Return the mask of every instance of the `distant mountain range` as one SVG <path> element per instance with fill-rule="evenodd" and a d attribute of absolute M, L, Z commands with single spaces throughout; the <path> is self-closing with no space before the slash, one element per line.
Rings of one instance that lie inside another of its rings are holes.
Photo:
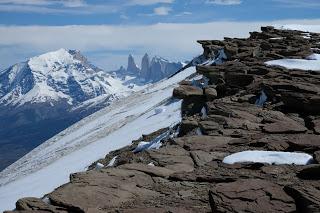
<path fill-rule="evenodd" d="M 126 69 L 123 67 L 116 71 L 116 73 L 124 75 L 130 75 L 135 77 L 141 81 L 144 82 L 156 82 L 162 79 L 170 76 L 183 67 L 184 64 L 180 62 L 171 62 L 163 58 L 158 56 L 155 56 L 151 59 L 147 53 L 143 56 L 140 68 L 135 62 L 135 58 L 131 55 L 129 55 L 128 60 L 128 64 Z"/>
<path fill-rule="evenodd" d="M 114 73 L 108 73 L 90 63 L 79 51 L 71 50 L 61 49 L 56 51 L 47 53 L 36 57 L 30 58 L 27 62 L 18 63 L 0 72 L 0 171 L 21 157 L 32 149 L 79 120 L 108 105 L 121 97 L 129 95 L 131 92 L 139 90 L 147 83 L 158 81 L 181 68 L 182 63 L 172 63 L 159 57 L 155 57 L 150 62 L 148 54 L 143 59 L 143 63 L 142 70 L 136 65 L 132 56 L 129 55 L 128 68 L 123 71 L 123 68 Z"/>

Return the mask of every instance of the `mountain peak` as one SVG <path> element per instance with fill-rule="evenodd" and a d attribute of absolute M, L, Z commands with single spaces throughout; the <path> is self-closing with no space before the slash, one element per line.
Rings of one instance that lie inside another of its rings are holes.
<path fill-rule="evenodd" d="M 32 103 L 59 102 L 63 101 L 70 105 L 77 104 L 104 94 L 112 94 L 114 89 L 109 83 L 112 79 L 100 69 L 89 63 L 86 57 L 81 54 L 79 50 L 69 50 L 62 48 L 61 49 L 30 58 L 27 62 L 14 65 L 0 74 L 0 104 L 11 105 L 23 105 L 26 103 Z"/>
<path fill-rule="evenodd" d="M 35 57 L 30 58 L 28 62 L 29 67 L 34 71 L 45 75 L 52 71 L 56 71 L 56 70 L 66 66 L 66 65 L 75 63 L 76 62 L 72 54 L 70 54 L 69 50 L 63 49 L 63 48 L 56 51 L 49 52 Z"/>
<path fill-rule="evenodd" d="M 130 54 L 128 58 L 128 62 L 127 71 L 129 73 L 136 74 L 140 73 L 140 69 L 136 64 L 133 56 Z"/>
<path fill-rule="evenodd" d="M 138 67 L 135 62 L 134 58 L 132 54 L 129 54 L 128 59 L 128 65 L 126 70 L 120 68 L 117 72 L 123 75 L 132 75 L 138 78 L 143 81 L 148 82 L 152 81 L 153 82 L 159 81 L 160 80 L 171 75 L 181 68 L 182 68 L 183 64 L 178 62 L 179 63 L 171 62 L 159 56 L 155 56 L 151 59 L 147 53 L 145 53 L 141 61 L 141 68 Z"/>

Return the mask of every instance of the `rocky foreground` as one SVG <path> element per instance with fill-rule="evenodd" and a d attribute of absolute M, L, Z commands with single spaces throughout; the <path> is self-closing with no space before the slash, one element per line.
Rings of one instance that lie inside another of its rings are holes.
<path fill-rule="evenodd" d="M 209 84 L 202 88 L 194 86 L 196 82 L 184 81 L 174 92 L 174 96 L 183 100 L 182 110 L 183 120 L 178 128 L 179 136 L 163 140 L 161 149 L 155 149 L 133 152 L 140 141 L 150 141 L 169 130 L 163 129 L 150 135 L 146 135 L 128 147 L 112 152 L 98 162 L 94 163 L 89 171 L 70 175 L 70 183 L 63 185 L 42 199 L 32 198 L 24 198 L 17 202 L 15 211 L 26 212 L 253 212 L 320 212 L 320 72 L 305 71 L 265 65 L 266 61 L 285 58 L 304 58 L 320 51 L 320 34 L 308 34 L 299 31 L 277 30 L 271 27 L 263 27 L 261 32 L 252 32 L 249 39 L 235 39 L 227 38 L 223 41 L 198 41 L 203 46 L 205 59 L 214 59 L 218 50 L 224 49 L 227 60 L 223 64 L 201 65 L 197 66 L 197 72 L 209 80 Z M 248 150 L 258 150 L 308 153 L 313 156 L 313 162 L 307 166 L 289 165 L 274 165 L 259 163 L 247 163 L 225 164 L 221 161 L 230 154 Z M 111 159 L 116 160 L 110 164 Z"/>

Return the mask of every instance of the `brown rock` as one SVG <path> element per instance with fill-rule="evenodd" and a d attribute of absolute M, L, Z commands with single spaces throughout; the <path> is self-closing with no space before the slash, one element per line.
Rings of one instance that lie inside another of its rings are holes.
<path fill-rule="evenodd" d="M 228 153 L 220 152 L 207 152 L 200 150 L 196 150 L 198 151 L 193 151 L 189 152 L 191 153 L 192 160 L 193 159 L 197 166 L 202 166 L 209 162 L 213 160 L 220 160 L 222 161 L 224 157 L 225 157 L 229 154 Z"/>
<path fill-rule="evenodd" d="M 316 134 L 320 134 L 320 119 L 315 119 L 317 120 L 313 120 L 312 123 L 314 127 L 314 131 Z"/>
<path fill-rule="evenodd" d="M 234 182 L 230 183 L 221 183 L 216 185 L 213 190 L 209 192 L 210 203 L 212 212 L 250 212 L 254 213 L 265 212 L 295 212 L 296 208 L 294 200 L 284 192 L 280 186 L 276 184 L 263 180 L 255 179 L 249 179 L 247 180 L 238 180 Z"/>
<path fill-rule="evenodd" d="M 297 204 L 297 208 L 299 209 L 299 212 L 318 213 L 319 213 L 320 207 L 320 202 L 319 198 L 320 196 L 319 183 L 317 186 L 302 184 L 304 185 L 296 185 L 286 186 L 284 189 L 287 193 L 295 199 Z"/>
<path fill-rule="evenodd" d="M 25 198 L 19 199 L 16 203 L 16 210 L 19 210 L 24 212 L 29 211 L 46 212 L 63 213 L 67 212 L 66 209 L 62 208 L 58 208 L 44 202 L 42 199 L 29 197 L 30 198 Z"/>
<path fill-rule="evenodd" d="M 188 119 L 184 119 L 181 123 L 180 127 L 179 136 L 183 136 L 190 132 L 196 128 L 198 127 L 198 122 L 196 120 Z"/>
<path fill-rule="evenodd" d="M 316 164 L 314 165 L 310 165 L 306 166 L 298 172 L 297 176 L 300 178 L 308 180 L 320 180 L 320 164 Z"/>
<path fill-rule="evenodd" d="M 206 121 L 201 121 L 199 125 L 200 125 L 200 128 L 204 134 L 209 134 L 209 132 L 216 131 L 220 129 L 220 125 L 217 123 L 213 121 L 208 120 Z"/>
<path fill-rule="evenodd" d="M 85 212 L 89 209 L 109 209 L 113 207 L 118 207 L 122 204 L 140 198 L 149 199 L 160 195 L 156 192 L 147 189 L 153 185 L 153 181 L 150 176 L 142 172 L 132 170 L 116 169 L 103 169 L 99 171 L 92 171 L 84 173 L 72 174 L 71 183 L 64 185 L 53 192 L 49 196 L 50 200 L 57 205 L 63 206 L 72 211 L 83 211 Z"/>
<path fill-rule="evenodd" d="M 313 157 L 315 161 L 319 164 L 320 164 L 320 151 L 317 151 L 315 152 Z"/>
<path fill-rule="evenodd" d="M 118 167 L 119 168 L 121 169 L 134 170 L 138 171 L 143 172 L 151 176 L 166 177 L 167 177 L 174 173 L 174 171 L 166 168 L 154 166 L 142 164 L 140 163 L 135 163 L 133 164 L 125 164 Z"/>
<path fill-rule="evenodd" d="M 179 146 L 175 145 L 163 147 L 162 148 L 158 150 L 149 150 L 147 151 L 152 159 L 156 162 L 161 166 L 164 166 L 178 164 L 185 164 L 192 165 L 193 167 L 193 162 L 190 156 L 189 152 Z"/>
<path fill-rule="evenodd" d="M 307 128 L 296 122 L 292 120 L 291 122 L 285 121 L 287 122 L 277 122 L 269 124 L 264 125 L 263 128 L 264 132 L 269 133 L 275 134 L 284 133 L 303 133 L 307 131 Z"/>
<path fill-rule="evenodd" d="M 209 88 L 205 88 L 204 93 L 205 91 L 205 95 L 208 101 L 211 101 L 217 98 L 218 95 L 216 89 L 215 89 L 211 87 L 207 87 Z"/>
<path fill-rule="evenodd" d="M 182 147 L 187 150 L 193 151 L 197 150 L 201 150 L 207 152 L 215 151 L 224 150 L 230 141 L 234 140 L 236 140 L 230 137 L 214 136 L 191 136 L 189 137 L 183 137 L 175 139 L 175 142 Z"/>
<path fill-rule="evenodd" d="M 186 85 L 181 85 L 173 90 L 173 95 L 175 98 L 184 99 L 192 97 L 196 97 L 204 95 L 203 94 L 203 90 L 200 88 L 192 86 Z"/>

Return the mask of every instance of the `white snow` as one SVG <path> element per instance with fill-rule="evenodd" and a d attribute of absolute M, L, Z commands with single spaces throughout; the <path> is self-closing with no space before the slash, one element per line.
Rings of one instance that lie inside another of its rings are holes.
<path fill-rule="evenodd" d="M 155 166 L 153 162 L 151 162 L 147 165 L 150 166 Z"/>
<path fill-rule="evenodd" d="M 258 106 L 263 107 L 263 106 L 267 100 L 268 98 L 264 91 L 262 89 L 260 96 L 259 95 L 259 99 L 256 100 L 255 104 Z"/>
<path fill-rule="evenodd" d="M 80 121 L 47 141 L 16 162 L 0 173 L 0 211 L 8 209 L 13 209 L 16 201 L 22 197 L 40 197 L 53 190 L 57 187 L 69 181 L 69 174 L 82 171 L 93 162 L 103 157 L 109 152 L 123 147 L 130 144 L 132 140 L 139 138 L 143 134 L 148 134 L 163 128 L 168 127 L 181 121 L 181 101 L 171 101 L 172 92 L 179 82 L 195 72 L 195 68 L 190 68 L 170 78 L 159 82 L 141 91 L 134 93 L 127 97 L 114 102 L 109 106 Z M 155 114 L 155 109 L 159 107 L 163 109 L 161 113 Z"/>
<path fill-rule="evenodd" d="M 230 164 L 249 162 L 260 163 L 275 164 L 279 165 L 280 164 L 286 164 L 305 165 L 309 164 L 313 159 L 312 155 L 301 153 L 287 152 L 265 151 L 242 151 L 244 152 L 239 152 L 228 156 L 224 158 L 223 163 Z"/>
<path fill-rule="evenodd" d="M 274 60 L 266 62 L 267 65 L 274 66 L 280 66 L 284 67 L 288 69 L 297 69 L 306 70 L 319 71 L 320 73 L 320 54 L 314 54 L 305 59 L 284 59 Z"/>
<path fill-rule="evenodd" d="M 97 163 L 95 167 L 96 170 L 99 170 L 103 168 L 105 166 L 101 163 Z"/>
<path fill-rule="evenodd" d="M 115 164 L 116 160 L 118 156 L 116 156 L 112 158 L 108 164 L 107 167 L 113 167 Z"/>
<path fill-rule="evenodd" d="M 171 128 L 169 130 L 163 133 L 158 136 L 153 140 L 149 142 L 143 142 L 145 141 L 140 142 L 136 148 L 132 151 L 135 153 L 141 152 L 145 150 L 158 149 L 162 146 L 162 145 L 161 141 L 170 137 Z M 177 101 L 181 104 L 183 102 L 181 101 Z"/>

